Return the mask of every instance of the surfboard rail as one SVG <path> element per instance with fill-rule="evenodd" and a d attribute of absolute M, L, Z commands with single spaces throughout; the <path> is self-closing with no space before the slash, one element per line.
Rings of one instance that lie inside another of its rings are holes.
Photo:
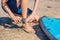
<path fill-rule="evenodd" d="M 48 40 L 57 40 L 54 36 L 50 34 L 51 33 L 47 31 L 51 29 L 49 29 L 47 30 L 44 25 L 42 21 L 42 18 L 47 16 L 44 16 L 40 18 L 39 21 L 39 25 L 44 34 Z"/>

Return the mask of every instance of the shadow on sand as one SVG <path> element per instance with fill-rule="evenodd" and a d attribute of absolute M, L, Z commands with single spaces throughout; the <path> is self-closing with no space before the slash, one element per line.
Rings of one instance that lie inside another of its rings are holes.
<path fill-rule="evenodd" d="M 35 29 L 36 33 L 35 33 L 39 39 L 44 40 L 48 40 L 40 28 L 40 26 L 38 25 L 34 25 L 33 28 Z"/>

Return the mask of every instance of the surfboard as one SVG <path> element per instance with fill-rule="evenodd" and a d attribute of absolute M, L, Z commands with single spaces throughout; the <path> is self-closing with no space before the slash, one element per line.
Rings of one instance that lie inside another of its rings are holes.
<path fill-rule="evenodd" d="M 60 40 L 60 19 L 58 18 L 49 17 L 43 16 L 39 21 L 39 25 L 41 29 L 46 36 L 49 40 Z"/>

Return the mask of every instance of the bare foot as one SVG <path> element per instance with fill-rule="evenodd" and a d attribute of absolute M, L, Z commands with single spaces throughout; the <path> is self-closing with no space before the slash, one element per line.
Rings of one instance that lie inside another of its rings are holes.
<path fill-rule="evenodd" d="M 35 33 L 35 30 L 31 27 L 28 25 L 28 23 L 24 24 L 23 25 L 23 30 L 27 32 L 28 33 Z"/>

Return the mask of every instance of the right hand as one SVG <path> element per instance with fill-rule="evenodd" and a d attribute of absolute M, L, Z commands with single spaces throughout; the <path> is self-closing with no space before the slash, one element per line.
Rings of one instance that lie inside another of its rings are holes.
<path fill-rule="evenodd" d="M 21 22 L 21 19 L 23 19 L 19 16 L 15 16 L 11 17 L 14 22 L 17 23 Z"/>

